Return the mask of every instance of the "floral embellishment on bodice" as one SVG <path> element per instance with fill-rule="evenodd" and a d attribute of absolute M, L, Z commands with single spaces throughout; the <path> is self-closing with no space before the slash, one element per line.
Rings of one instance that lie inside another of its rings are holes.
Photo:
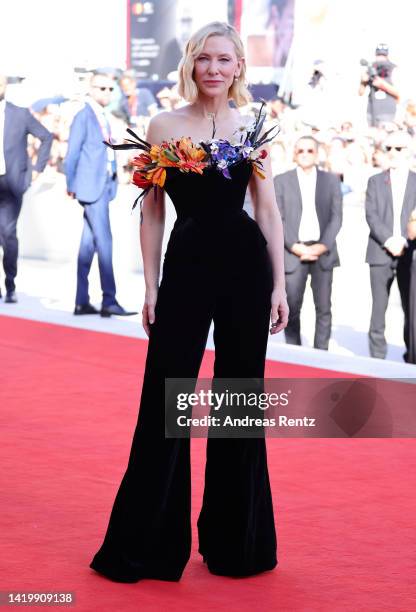
<path fill-rule="evenodd" d="M 204 169 L 208 164 L 206 153 L 204 149 L 194 144 L 189 137 L 183 137 L 178 140 L 163 141 L 160 145 L 156 144 L 149 145 L 149 150 L 134 158 L 132 163 L 135 168 L 133 176 L 133 183 L 142 189 L 147 190 L 155 184 L 163 188 L 166 178 L 166 168 L 173 167 L 185 172 L 194 172 L 202 174 Z"/>
<path fill-rule="evenodd" d="M 142 139 L 129 129 L 126 130 L 135 140 L 127 139 L 124 144 L 115 145 L 109 142 L 104 143 L 114 149 L 138 149 L 144 151 L 133 159 L 134 172 L 132 182 L 143 191 L 134 203 L 133 209 L 151 188 L 164 187 L 168 168 L 177 168 L 180 172 L 202 174 L 207 167 L 215 167 L 226 179 L 231 179 L 229 169 L 233 164 L 246 160 L 252 164 L 254 172 L 261 178 L 266 178 L 261 165 L 268 152 L 260 147 L 272 140 L 276 134 L 270 135 L 280 127 L 274 126 L 259 136 L 266 116 L 263 110 L 265 103 L 263 99 L 257 118 L 241 117 L 241 123 L 230 140 L 215 138 L 216 126 L 213 118 L 213 133 L 211 139 L 194 143 L 190 137 L 166 140 L 159 144 L 149 143 Z"/>

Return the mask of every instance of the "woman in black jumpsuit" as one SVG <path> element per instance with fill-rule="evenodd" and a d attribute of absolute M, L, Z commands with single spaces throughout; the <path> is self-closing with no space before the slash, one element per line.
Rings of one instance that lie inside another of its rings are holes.
<path fill-rule="evenodd" d="M 245 194 L 254 166 L 245 158 L 229 166 L 230 179 L 211 165 L 201 174 L 168 168 L 164 188 L 175 206 L 177 217 L 166 249 L 162 278 L 157 295 L 154 321 L 150 326 L 149 342 L 138 422 L 135 430 L 128 465 L 115 500 L 104 542 L 89 566 L 112 580 L 134 583 L 144 577 L 175 581 L 180 579 L 191 552 L 191 522 L 190 439 L 165 438 L 165 378 L 197 378 L 211 322 L 214 322 L 215 361 L 214 378 L 263 378 L 272 305 L 273 330 L 279 331 L 287 323 L 287 305 L 284 298 L 284 284 L 279 286 L 279 298 L 276 304 L 276 270 L 269 252 L 270 247 L 263 231 L 243 210 Z M 203 505 L 198 520 L 199 550 L 211 573 L 229 576 L 247 576 L 276 567 L 276 536 L 264 438 L 243 438 L 221 439 L 208 437 Z M 210 23 L 211 33 L 203 49 L 211 48 L 208 43 L 229 42 L 230 26 Z M 270 230 L 278 227 L 281 238 L 281 224 L 276 205 Z M 153 195 L 149 193 L 148 210 L 153 204 Z M 282 259 L 282 244 L 275 247 Z M 219 66 L 219 76 L 228 74 Z M 278 283 L 285 283 L 283 273 Z"/>

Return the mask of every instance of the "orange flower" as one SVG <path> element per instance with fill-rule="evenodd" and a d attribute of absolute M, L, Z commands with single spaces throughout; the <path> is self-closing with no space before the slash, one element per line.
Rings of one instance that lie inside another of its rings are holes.
<path fill-rule="evenodd" d="M 177 167 L 179 159 L 173 150 L 172 152 L 168 145 L 163 149 L 161 151 L 159 161 L 159 165 L 165 167 Z"/>
<path fill-rule="evenodd" d="M 156 167 L 148 172 L 147 175 L 153 185 L 157 185 L 162 188 L 163 188 L 166 178 L 166 171 L 165 169 L 160 167 Z"/>
<path fill-rule="evenodd" d="M 198 146 L 194 145 L 189 137 L 184 137 L 177 141 L 176 141 L 174 150 L 175 154 L 178 159 L 177 166 L 180 170 L 187 172 L 191 171 L 202 174 L 202 171 L 206 166 L 208 162 L 204 161 L 207 156 L 205 150 Z"/>
<path fill-rule="evenodd" d="M 138 187 L 142 189 L 146 189 L 150 187 L 151 187 L 152 183 L 146 176 L 140 173 L 142 172 L 136 171 L 133 173 L 133 177 L 132 182 Z"/>
<path fill-rule="evenodd" d="M 256 163 L 253 163 L 253 169 L 256 175 L 257 174 L 261 179 L 265 179 L 266 175 L 265 174 Z"/>
<path fill-rule="evenodd" d="M 206 153 L 201 147 L 194 145 L 189 137 L 184 137 L 176 141 L 172 140 L 171 141 L 162 143 L 162 147 L 160 159 L 160 165 L 176 167 L 185 172 L 192 171 L 199 173 L 201 173 L 206 164 L 203 160 L 206 158 Z"/>
<path fill-rule="evenodd" d="M 182 137 L 177 143 L 177 148 L 180 154 L 182 159 L 184 158 L 191 162 L 198 162 L 203 161 L 207 154 L 205 150 L 200 147 L 193 144 L 192 140 L 188 137 Z"/>
<path fill-rule="evenodd" d="M 144 173 L 136 170 L 133 174 L 133 183 L 138 187 L 142 189 L 147 189 L 155 185 L 157 185 L 163 188 L 166 178 L 166 170 L 160 167 L 156 167 Z"/>
<path fill-rule="evenodd" d="M 133 159 L 132 164 L 132 165 L 138 167 L 136 168 L 142 169 L 152 164 L 152 160 L 149 154 L 147 153 L 141 153 L 141 154 Z"/>
<path fill-rule="evenodd" d="M 159 163 L 160 158 L 161 154 L 161 146 L 157 145 L 152 145 L 149 152 L 150 157 L 152 162 Z"/>
<path fill-rule="evenodd" d="M 148 152 L 144 152 L 134 158 L 132 164 L 136 169 L 133 175 L 133 183 L 140 188 L 147 189 L 152 186 L 157 185 L 163 188 L 167 174 L 165 168 L 170 167 L 175 167 L 184 172 L 194 172 L 202 174 L 207 162 L 203 160 L 207 157 L 206 152 L 200 147 L 193 144 L 190 138 L 186 137 L 178 140 L 163 141 L 160 145 L 152 145 Z"/>

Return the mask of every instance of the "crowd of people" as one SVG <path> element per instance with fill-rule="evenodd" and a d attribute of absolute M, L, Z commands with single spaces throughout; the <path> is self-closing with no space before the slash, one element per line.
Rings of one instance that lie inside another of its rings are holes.
<path fill-rule="evenodd" d="M 348 117 L 334 125 L 321 125 L 310 120 L 310 114 L 305 114 L 302 105 L 296 107 L 278 97 L 267 101 L 265 129 L 278 123 L 280 131 L 271 144 L 270 153 L 278 203 L 283 211 L 284 206 L 279 199 L 279 186 L 284 185 L 285 177 L 296 171 L 303 198 L 304 194 L 302 183 L 302 153 L 311 158 L 305 162 L 317 170 L 320 176 L 336 177 L 339 182 L 339 202 L 335 217 L 326 219 L 332 226 L 333 246 L 342 222 L 342 197 L 349 196 L 358 204 L 368 209 L 370 177 L 387 172 L 402 158 L 400 164 L 408 170 L 416 170 L 416 100 L 401 100 L 393 78 L 395 66 L 388 58 L 388 48 L 384 45 L 378 45 L 374 65 L 366 67 L 356 95 L 368 94 L 367 123 L 357 125 Z M 97 108 L 105 108 L 105 125 L 102 131 L 103 138 L 122 141 L 129 127 L 144 139 L 151 117 L 162 111 L 176 109 L 185 102 L 179 95 L 176 85 L 163 87 L 156 95 L 137 81 L 134 72 L 128 71 L 118 75 L 97 71 L 93 77 L 92 88 L 83 92 L 91 97 L 98 96 Z M 41 107 L 33 105 L 32 114 L 53 136 L 48 164 L 51 171 L 68 173 L 68 159 L 79 156 L 80 152 L 67 144 L 74 141 L 74 117 L 79 118 L 85 102 L 85 96 L 77 96 L 70 100 L 46 101 Z M 391 272 L 401 260 L 403 250 L 389 250 L 385 244 L 378 244 L 384 253 L 388 252 L 385 264 L 391 266 L 383 281 L 374 278 L 381 271 L 370 262 L 373 309 L 369 338 L 370 354 L 376 357 L 385 357 L 384 320 L 390 288 L 393 277 Z M 330 303 L 333 265 L 340 263 L 332 248 L 332 266 L 322 266 L 326 273 L 316 277 L 318 267 L 310 266 L 317 318 L 316 348 L 327 348 L 331 329 Z M 78 266 L 79 282 L 84 285 L 77 295 L 76 313 L 98 312 L 80 295 L 87 296 L 87 278 L 93 252 L 92 219 L 86 219 L 80 253 L 81 262 Z M 308 272 L 304 276 L 305 266 L 301 266 L 303 273 L 294 284 L 295 275 L 287 275 L 289 291 L 293 289 L 291 303 L 292 319 L 286 331 L 287 341 L 300 345 L 299 315 Z M 116 157 L 118 183 L 128 183 L 131 179 L 132 151 L 121 151 Z M 409 273 L 404 280 L 398 277 L 405 319 L 405 339 L 409 334 Z M 29 156 L 36 167 L 42 144 L 35 133 L 29 137 Z M 115 289 L 111 266 L 100 273 L 112 285 L 106 299 L 115 301 Z M 111 231 L 96 229 L 108 253 L 100 259 L 108 262 Z M 255 101 L 240 109 L 243 115 L 258 109 L 259 102 Z M 317 67 L 309 86 L 316 89 L 322 76 Z M 407 203 L 411 210 L 416 207 L 416 190 Z M 370 227 L 370 235 L 377 231 L 371 226 L 372 220 L 367 211 L 367 221 Z M 290 253 L 305 263 L 305 252 L 302 257 L 296 250 Z M 408 340 L 404 360 L 409 360 Z M 86 244 L 88 231 L 91 244 Z M 127 314 L 117 304 L 121 314 Z M 319 253 L 313 260 L 318 259 L 324 253 Z M 306 236 L 316 242 L 315 236 Z M 105 103 L 99 99 L 105 96 Z"/>
<path fill-rule="evenodd" d="M 309 123 L 309 118 L 305 119 L 302 106 L 296 108 L 276 97 L 267 102 L 267 114 L 269 123 L 279 122 L 280 132 L 273 142 L 271 151 L 273 170 L 275 175 L 294 167 L 293 151 L 295 143 L 301 135 L 312 134 L 318 142 L 318 164 L 321 169 L 338 174 L 341 178 L 343 195 L 354 192 L 363 203 L 368 178 L 374 173 L 388 168 L 388 158 L 383 144 L 389 133 L 406 130 L 412 137 L 416 135 L 416 100 L 407 100 L 401 107 L 400 120 L 379 121 L 374 127 L 369 123 L 366 129 L 355 125 L 348 116 L 342 121 L 329 127 Z M 130 70 L 114 81 L 114 91 L 109 105 L 110 117 L 114 139 L 123 139 L 127 127 L 134 129 L 141 137 L 145 136 L 150 117 L 161 111 L 174 109 L 183 104 L 175 86 L 162 88 L 155 97 L 149 89 L 140 86 Z M 46 104 L 42 110 L 32 111 L 35 116 L 54 136 L 49 163 L 56 171 L 62 172 L 70 128 L 73 118 L 83 105 L 83 99 L 75 98 L 64 102 Z M 120 155 L 119 168 L 122 183 L 130 180 L 128 156 Z M 409 164 L 411 169 L 416 167 L 416 148 L 412 140 Z M 36 161 L 36 139 L 31 138 L 29 142 L 31 158 Z M 241 110 L 242 114 L 249 113 L 260 105 L 258 101 Z"/>

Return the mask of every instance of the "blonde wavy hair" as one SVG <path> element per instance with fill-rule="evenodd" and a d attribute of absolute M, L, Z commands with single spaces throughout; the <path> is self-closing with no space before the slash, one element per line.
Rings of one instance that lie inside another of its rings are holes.
<path fill-rule="evenodd" d="M 196 58 L 202 50 L 208 37 L 217 35 L 227 37 L 234 45 L 235 51 L 238 59 L 242 59 L 240 75 L 229 88 L 228 97 L 234 100 L 236 106 L 243 106 L 251 102 L 253 98 L 247 87 L 245 79 L 246 71 L 246 67 L 244 59 L 244 48 L 240 37 L 236 29 L 232 26 L 224 22 L 211 22 L 195 32 L 187 42 L 183 56 L 180 61 L 178 68 L 179 73 L 178 88 L 179 95 L 187 101 L 193 103 L 197 99 L 198 93 L 198 88 L 193 77 L 194 65 Z"/>

